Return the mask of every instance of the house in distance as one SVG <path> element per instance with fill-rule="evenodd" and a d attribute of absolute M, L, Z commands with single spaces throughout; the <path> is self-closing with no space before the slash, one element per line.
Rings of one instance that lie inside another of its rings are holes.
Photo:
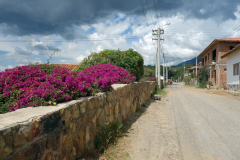
<path fill-rule="evenodd" d="M 209 68 L 210 69 L 210 73 L 208 79 L 209 82 L 210 80 L 214 86 L 221 87 L 226 86 L 227 82 L 227 57 L 221 58 L 224 54 L 231 50 L 240 43 L 240 38 L 230 38 L 226 39 L 215 39 L 197 56 L 202 58 L 202 66 L 205 66 Z"/>

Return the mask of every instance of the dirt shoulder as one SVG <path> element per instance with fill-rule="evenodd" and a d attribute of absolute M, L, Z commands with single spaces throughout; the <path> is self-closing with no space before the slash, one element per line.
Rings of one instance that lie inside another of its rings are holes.
<path fill-rule="evenodd" d="M 175 128 L 174 122 L 171 118 L 170 113 L 166 117 L 166 113 L 163 108 L 169 100 L 167 95 L 161 101 L 157 101 L 150 99 L 145 103 L 146 107 L 142 107 L 142 113 L 136 113 L 130 117 L 127 122 L 128 128 L 126 136 L 120 138 L 117 144 L 109 148 L 106 153 L 101 156 L 100 159 L 120 159 L 118 160 L 125 159 L 141 160 L 152 159 L 154 160 L 159 159 L 180 159 L 181 155 L 178 149 L 178 144 L 177 137 L 174 131 L 174 126 Z"/>
<path fill-rule="evenodd" d="M 127 122 L 127 132 L 125 136 L 119 139 L 118 143 L 109 148 L 106 153 L 101 156 L 100 159 L 116 159 L 120 160 L 124 159 L 139 160 L 151 160 L 194 159 L 237 159 L 239 155 L 238 150 L 235 146 L 240 143 L 240 136 L 238 132 L 240 128 L 240 119 L 239 117 L 240 109 L 239 105 L 240 97 L 231 95 L 221 90 L 214 90 L 200 89 L 193 87 L 187 87 L 182 83 L 170 85 L 166 90 L 168 94 L 161 101 L 157 101 L 150 99 L 146 102 L 146 106 L 142 108 L 143 112 L 133 114 Z"/>

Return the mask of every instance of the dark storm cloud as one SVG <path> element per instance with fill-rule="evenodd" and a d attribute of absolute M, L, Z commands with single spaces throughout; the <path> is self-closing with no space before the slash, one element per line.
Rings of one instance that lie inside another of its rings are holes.
<path fill-rule="evenodd" d="M 190 2 L 186 3 L 188 4 L 188 8 L 190 11 L 190 16 L 195 17 L 201 19 L 213 18 L 213 21 L 222 21 L 230 19 L 236 19 L 236 17 L 233 13 L 237 11 L 237 7 L 240 5 L 240 1 L 238 0 L 230 0 L 232 1 L 226 0 L 210 0 L 212 1 L 207 0 L 203 0 L 199 1 L 195 0 L 192 1 L 188 0 Z"/>
<path fill-rule="evenodd" d="M 27 50 L 25 50 L 19 47 L 16 47 L 15 50 L 16 53 L 23 55 L 32 55 L 32 52 L 31 52 Z"/>
<path fill-rule="evenodd" d="M 44 35 L 59 34 L 67 40 L 84 37 L 75 30 L 74 26 L 77 25 L 92 24 L 100 20 L 103 20 L 113 13 L 120 12 L 125 13 L 128 15 L 144 15 L 139 0 L 68 0 L 70 1 L 62 0 L 26 0 L 22 1 L 16 0 L 0 0 L 0 18 L 1 32 L 5 34 L 10 34 L 19 36 L 35 34 Z M 148 0 L 149 7 L 154 14 L 154 5 L 153 1 L 155 1 L 156 7 L 161 16 L 171 16 L 180 12 L 183 14 L 187 14 L 186 7 L 187 9 L 185 2 L 188 1 L 189 17 L 195 17 L 204 19 L 212 17 L 216 17 L 220 16 L 219 20 L 225 20 L 230 18 L 234 19 L 235 17 L 233 13 L 236 11 L 236 7 L 240 2 L 239 0 L 231 0 L 230 4 L 228 0 L 212 0 L 211 2 L 208 0 L 156 0 Z M 148 8 L 145 0 L 141 0 L 145 9 Z M 206 12 L 200 12 L 201 9 Z"/>
<path fill-rule="evenodd" d="M 54 51 L 56 48 L 53 46 L 46 46 L 39 44 L 37 45 L 35 45 L 34 48 L 40 50 L 49 50 Z"/>

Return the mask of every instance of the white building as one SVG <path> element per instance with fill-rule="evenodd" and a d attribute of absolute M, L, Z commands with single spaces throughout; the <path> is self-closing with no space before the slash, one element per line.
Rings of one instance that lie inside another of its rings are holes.
<path fill-rule="evenodd" d="M 238 45 L 223 55 L 222 54 L 221 58 L 227 58 L 227 86 L 228 90 L 240 90 L 240 45 Z"/>

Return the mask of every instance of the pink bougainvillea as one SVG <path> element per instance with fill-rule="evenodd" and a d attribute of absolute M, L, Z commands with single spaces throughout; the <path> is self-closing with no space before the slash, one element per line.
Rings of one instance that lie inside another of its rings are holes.
<path fill-rule="evenodd" d="M 156 78 L 150 77 L 149 76 L 149 81 L 156 81 Z"/>
<path fill-rule="evenodd" d="M 99 64 L 83 70 L 82 72 L 70 72 L 68 69 L 54 66 L 50 69 L 45 63 L 45 65 L 35 65 L 23 66 L 5 70 L 5 72 L 0 72 L 0 97 L 2 94 L 3 100 L 0 99 L 0 104 L 1 106 L 1 101 L 9 106 L 10 112 L 21 108 L 39 106 L 45 105 L 49 105 L 49 102 L 62 102 L 78 98 L 78 97 L 91 95 L 100 91 L 107 91 L 112 89 L 111 85 L 115 83 L 130 83 L 137 79 L 133 75 L 122 68 L 113 65 L 107 64 Z"/>

